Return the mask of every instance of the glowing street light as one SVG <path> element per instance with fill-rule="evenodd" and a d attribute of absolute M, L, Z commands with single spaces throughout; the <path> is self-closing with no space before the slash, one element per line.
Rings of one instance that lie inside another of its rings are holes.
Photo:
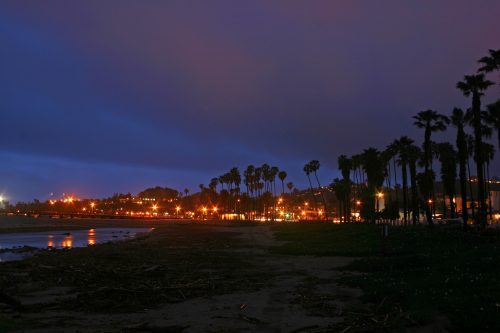
<path fill-rule="evenodd" d="M 377 196 L 376 205 L 376 210 L 378 214 L 380 212 L 380 208 L 379 199 L 383 198 L 384 195 L 383 192 L 379 192 L 375 195 Z"/>

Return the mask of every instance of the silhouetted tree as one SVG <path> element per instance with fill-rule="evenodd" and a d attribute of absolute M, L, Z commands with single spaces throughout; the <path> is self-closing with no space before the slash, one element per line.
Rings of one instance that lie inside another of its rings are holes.
<path fill-rule="evenodd" d="M 485 80 L 484 74 L 479 74 L 475 75 L 466 75 L 463 81 L 459 81 L 456 86 L 467 97 L 472 95 L 472 105 L 471 109 L 472 113 L 472 123 L 474 130 L 474 139 L 475 157 L 477 170 L 478 184 L 478 193 L 479 209 L 477 218 L 477 222 L 483 226 L 486 226 L 486 205 L 484 193 L 484 189 L 483 156 L 482 152 L 483 132 L 483 128 L 481 110 L 481 97 L 486 89 L 493 84 L 490 80 Z"/>
<path fill-rule="evenodd" d="M 350 197 L 351 187 L 350 174 L 352 166 L 352 161 L 346 155 L 342 155 L 338 157 L 338 167 L 341 172 L 343 178 L 343 182 L 342 186 L 344 187 L 343 190 L 344 196 L 343 200 L 344 204 L 344 222 L 350 222 L 351 211 L 350 204 Z"/>
<path fill-rule="evenodd" d="M 287 173 L 284 171 L 280 171 L 278 175 L 279 179 L 281 180 L 282 186 L 282 195 L 284 195 L 285 189 L 284 182 L 287 176 Z"/>
<path fill-rule="evenodd" d="M 467 178 L 466 169 L 468 157 L 466 135 L 464 130 L 465 124 L 464 112 L 458 108 L 454 108 L 452 113 L 451 120 L 452 124 L 457 128 L 456 144 L 458 151 L 457 155 L 459 164 L 459 174 L 460 186 L 462 211 L 463 227 L 465 231 L 467 228 L 468 215 L 467 200 Z"/>

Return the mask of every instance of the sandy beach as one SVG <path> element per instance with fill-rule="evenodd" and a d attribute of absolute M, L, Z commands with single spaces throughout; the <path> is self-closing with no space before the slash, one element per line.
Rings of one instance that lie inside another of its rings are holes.
<path fill-rule="evenodd" d="M 336 270 L 353 260 L 345 257 L 297 257 L 272 254 L 268 249 L 279 244 L 274 238 L 272 226 L 249 224 L 181 223 L 169 221 L 108 220 L 65 220 L 20 218 L 1 218 L 1 232 L 27 230 L 133 226 L 154 226 L 155 230 L 148 236 L 126 242 L 42 254 L 22 261 L 2 263 L 2 294 L 16 302 L 0 301 L 0 319 L 24 332 L 151 332 L 321 332 L 342 327 L 346 308 L 363 308 L 359 290 L 339 286 L 335 281 L 343 272 Z"/>

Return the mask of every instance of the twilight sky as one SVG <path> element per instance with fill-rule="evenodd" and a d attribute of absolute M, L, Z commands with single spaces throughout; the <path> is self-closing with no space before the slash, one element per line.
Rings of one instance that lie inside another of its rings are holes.
<path fill-rule="evenodd" d="M 482 1 L 247 1 L 54 1 L 2 0 L 0 5 L 0 192 L 12 201 L 48 198 L 51 192 L 58 198 L 63 192 L 85 197 L 110 195 L 116 192 L 137 192 L 148 186 L 158 185 L 193 190 L 234 166 L 268 163 L 287 170 L 290 180 L 300 187 L 307 183 L 301 166 L 313 158 L 323 163 L 319 175 L 325 185 L 338 175 L 336 161 L 339 154 L 355 154 L 370 146 L 382 148 L 401 135 L 407 135 L 421 142 L 424 132 L 413 127 L 411 116 L 428 107 L 449 115 L 454 106 L 466 108 L 470 103 L 455 87 L 456 82 L 477 69 L 477 59 L 487 54 L 488 48 L 500 48 L 500 1 Z M 497 85 L 488 92 L 484 103 L 500 98 L 500 89 Z M 443 141 L 454 136 L 454 130 L 434 137 L 435 141 Z M 500 161 L 497 157 L 491 169 L 499 176 Z"/>

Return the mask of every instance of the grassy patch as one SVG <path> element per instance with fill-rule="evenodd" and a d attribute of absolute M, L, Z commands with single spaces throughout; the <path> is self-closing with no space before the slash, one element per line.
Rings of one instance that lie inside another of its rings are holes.
<path fill-rule="evenodd" d="M 334 225 L 330 223 L 318 222 L 312 223 L 293 223 L 278 225 L 274 226 L 275 236 L 278 241 L 286 241 L 287 243 L 273 248 L 272 251 L 277 254 L 294 255 L 310 255 L 327 256 L 331 255 L 348 256 L 364 256 L 373 255 L 381 251 L 380 234 L 380 227 L 373 225 L 349 224 L 351 225 Z"/>
<path fill-rule="evenodd" d="M 436 228 L 432 229 L 420 227 L 391 227 L 386 247 L 386 255 L 382 255 L 381 227 L 370 225 L 348 225 L 303 224 L 276 226 L 278 240 L 290 242 L 272 250 L 278 253 L 300 255 L 336 255 L 365 256 L 343 269 L 361 272 L 366 274 L 342 277 L 341 282 L 352 287 L 360 287 L 365 292 L 364 300 L 374 304 L 373 320 L 378 322 L 385 317 L 384 324 L 400 325 L 402 319 L 409 323 L 414 322 L 422 325 L 433 321 L 439 316 L 444 316 L 449 319 L 454 330 L 465 331 L 500 331 L 500 243 L 496 232 L 474 233 L 464 233 L 460 231 Z M 400 321 L 390 321 L 397 316 Z"/>

